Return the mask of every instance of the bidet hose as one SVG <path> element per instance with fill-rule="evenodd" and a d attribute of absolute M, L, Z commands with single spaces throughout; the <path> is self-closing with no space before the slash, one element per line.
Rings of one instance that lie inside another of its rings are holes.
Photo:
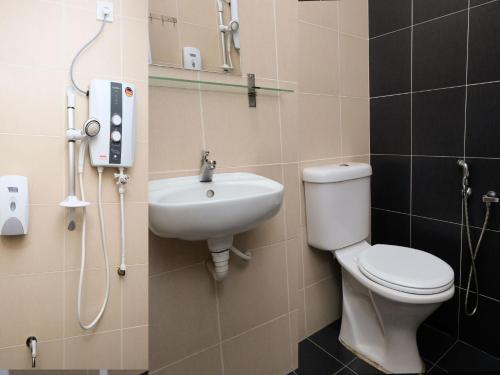
<path fill-rule="evenodd" d="M 74 76 L 74 67 L 78 59 L 83 52 L 94 43 L 95 40 L 100 36 L 104 29 L 106 22 L 106 18 L 109 16 L 106 14 L 104 14 L 101 27 L 100 28 L 96 35 L 90 40 L 77 52 L 72 61 L 70 67 L 70 77 L 72 84 L 77 91 L 84 95 L 87 95 L 87 91 L 81 90 L 83 89 L 79 88 L 75 81 Z"/>
<path fill-rule="evenodd" d="M 82 232 L 81 243 L 82 247 L 81 252 L 81 260 L 77 302 L 77 311 L 79 323 L 82 329 L 88 330 L 94 327 L 99 321 L 104 313 L 108 303 L 110 287 L 109 262 L 105 236 L 104 219 L 102 204 L 102 181 L 103 167 L 98 167 L 98 206 L 102 249 L 105 263 L 106 285 L 105 295 L 101 306 L 97 315 L 90 323 L 86 324 L 82 321 L 81 312 L 81 301 L 85 269 L 86 253 L 86 208 L 83 206 Z M 83 177 L 83 168 L 79 167 L 79 181 L 80 185 L 81 199 L 85 200 Z M 81 147 L 84 147 L 83 151 L 80 153 L 80 157 L 85 158 L 85 149 L 87 146 L 87 142 L 82 142 Z M 84 163 L 84 159 L 78 164 L 82 167 Z"/>
<path fill-rule="evenodd" d="M 468 197 L 465 192 L 463 202 L 464 200 L 465 217 L 467 240 L 471 262 L 467 283 L 465 298 L 465 314 L 468 316 L 473 316 L 477 312 L 479 301 L 479 289 L 477 271 L 475 261 L 477 257 L 484 235 L 489 220 L 490 212 L 490 204 L 486 203 L 486 211 L 485 218 L 480 235 L 474 251 L 471 238 L 470 228 L 468 206 Z M 469 298 L 471 286 L 472 279 L 474 279 L 474 283 L 476 288 L 476 297 L 473 309 L 469 311 Z"/>

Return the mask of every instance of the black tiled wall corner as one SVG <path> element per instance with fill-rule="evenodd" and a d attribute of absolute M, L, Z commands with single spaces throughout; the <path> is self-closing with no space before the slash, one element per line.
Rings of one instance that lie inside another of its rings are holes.
<path fill-rule="evenodd" d="M 486 210 L 481 198 L 488 190 L 500 191 L 500 0 L 370 0 L 370 29 L 371 159 L 374 174 L 372 181 L 372 242 L 408 246 L 426 251 L 446 261 L 455 271 L 456 292 L 453 299 L 443 304 L 427 321 L 431 325 L 500 358 L 500 342 L 497 337 L 500 329 L 500 274 L 497 269 L 500 259 L 500 205 L 492 207 L 490 224 L 477 260 L 480 292 L 479 311 L 473 318 L 464 314 L 464 299 L 470 260 L 464 228 L 461 195 L 461 170 L 457 165 L 457 159 L 466 159 L 470 166 L 472 194 L 469 206 L 473 242 L 477 241 Z"/>

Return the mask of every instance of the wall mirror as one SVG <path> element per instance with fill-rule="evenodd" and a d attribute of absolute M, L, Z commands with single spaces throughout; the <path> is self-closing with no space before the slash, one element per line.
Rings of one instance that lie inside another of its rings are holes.
<path fill-rule="evenodd" d="M 240 75 L 240 46 L 239 0 L 149 0 L 149 9 L 150 63 L 153 65 Z"/>

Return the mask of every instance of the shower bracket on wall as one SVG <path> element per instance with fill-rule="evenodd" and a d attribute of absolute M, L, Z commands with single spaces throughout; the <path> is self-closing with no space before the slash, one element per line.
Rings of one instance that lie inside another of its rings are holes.
<path fill-rule="evenodd" d="M 249 74 L 247 75 L 248 81 L 248 91 L 249 107 L 254 109 L 257 105 L 257 88 L 255 84 L 255 74 Z"/>

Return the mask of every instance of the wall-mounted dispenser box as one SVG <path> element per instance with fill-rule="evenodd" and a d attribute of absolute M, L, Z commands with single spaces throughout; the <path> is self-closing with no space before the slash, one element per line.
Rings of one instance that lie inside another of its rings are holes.
<path fill-rule="evenodd" d="M 29 212 L 28 179 L 23 176 L 0 176 L 0 235 L 11 236 L 24 235 L 28 233 Z"/>
<path fill-rule="evenodd" d="M 201 70 L 202 66 L 201 53 L 199 49 L 195 47 L 184 47 L 183 50 L 183 65 L 184 69 L 195 70 Z"/>

